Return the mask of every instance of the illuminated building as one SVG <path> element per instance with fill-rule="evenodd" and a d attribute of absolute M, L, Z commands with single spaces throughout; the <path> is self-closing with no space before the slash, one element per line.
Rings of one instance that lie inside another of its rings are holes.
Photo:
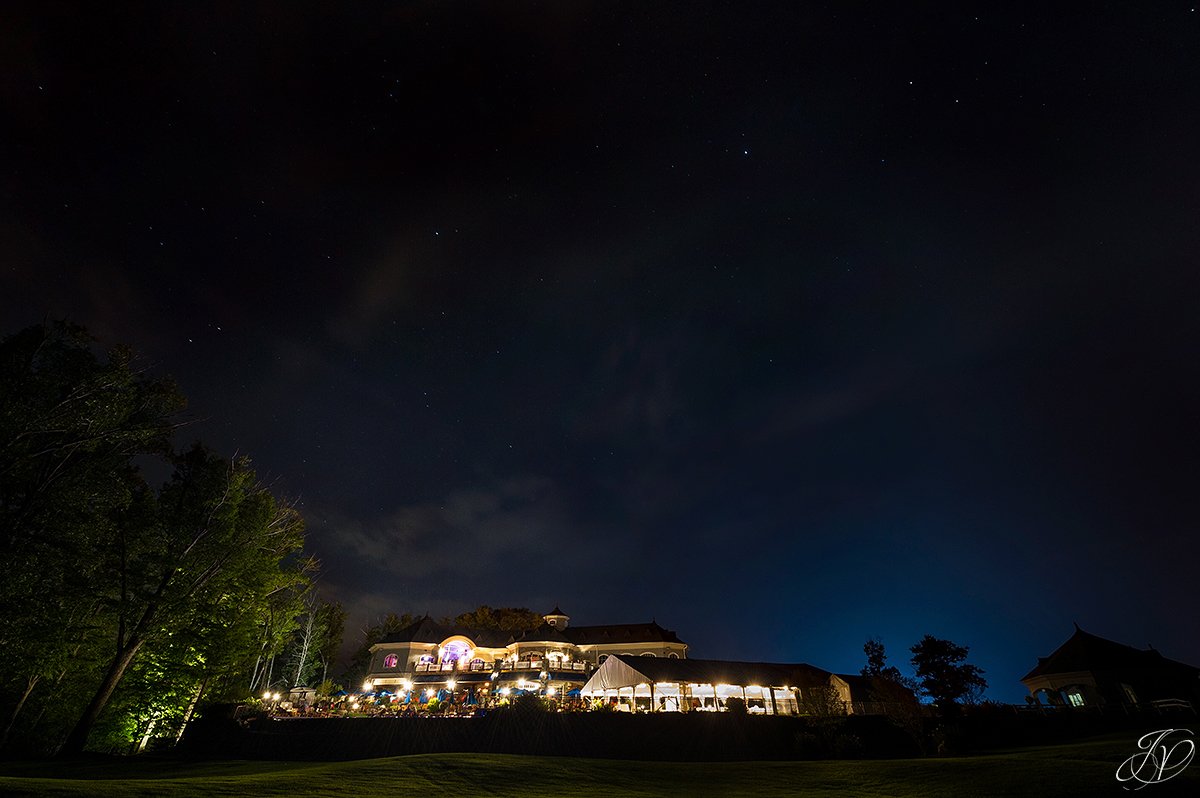
<path fill-rule="evenodd" d="M 597 667 L 615 654 L 668 659 L 685 659 L 689 647 L 672 632 L 654 622 L 597 626 L 571 626 L 569 617 L 555 606 L 537 629 L 516 633 L 442 626 L 428 616 L 382 639 L 371 648 L 371 662 L 367 678 L 375 688 L 405 695 L 411 690 L 429 695 L 455 695 L 455 700 L 472 701 L 523 691 L 566 697 L 582 687 Z"/>

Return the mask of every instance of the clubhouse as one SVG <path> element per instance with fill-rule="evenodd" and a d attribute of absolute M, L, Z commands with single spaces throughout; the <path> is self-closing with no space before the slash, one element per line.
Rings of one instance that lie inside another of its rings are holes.
<path fill-rule="evenodd" d="M 913 701 L 913 695 L 895 696 L 895 685 L 856 675 L 835 674 L 810 665 L 687 659 L 688 645 L 656 622 L 599 626 L 571 626 L 569 617 L 556 606 L 537 629 L 514 635 L 507 632 L 445 627 L 427 616 L 373 645 L 366 691 L 386 690 L 407 702 L 441 698 L 464 704 L 486 704 L 525 692 L 558 699 L 577 698 L 607 701 L 621 711 L 726 711 L 735 697 L 753 714 L 871 713 L 880 711 L 880 701 Z"/>
<path fill-rule="evenodd" d="M 615 654 L 667 659 L 685 659 L 689 647 L 673 632 L 653 622 L 599 626 L 570 626 L 570 617 L 555 606 L 538 628 L 518 634 L 442 626 L 427 616 L 380 641 L 371 648 L 372 659 L 367 679 L 374 689 L 407 694 L 411 691 L 418 699 L 446 694 L 459 701 L 474 703 L 523 691 L 561 697 L 580 689 L 599 665 Z"/>

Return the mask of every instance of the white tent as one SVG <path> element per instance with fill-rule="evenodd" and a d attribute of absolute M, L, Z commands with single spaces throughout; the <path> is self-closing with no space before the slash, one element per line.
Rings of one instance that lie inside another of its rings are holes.
<path fill-rule="evenodd" d="M 660 711 L 696 710 L 718 711 L 725 707 L 729 698 L 737 698 L 746 702 L 750 711 L 768 714 L 795 714 L 798 710 L 798 697 L 802 689 L 829 685 L 830 673 L 804 664 L 789 665 L 708 660 L 671 659 L 616 655 L 607 658 L 580 691 L 582 696 L 615 699 L 621 709 L 642 707 Z"/>

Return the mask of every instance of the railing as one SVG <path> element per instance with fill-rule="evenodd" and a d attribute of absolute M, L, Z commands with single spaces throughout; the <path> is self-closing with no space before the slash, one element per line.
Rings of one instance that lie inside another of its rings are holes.
<path fill-rule="evenodd" d="M 1158 712 L 1177 710 L 1189 711 L 1194 713 L 1195 709 L 1191 702 L 1183 699 L 1175 698 L 1165 699 L 1155 700 L 1150 702 L 1151 706 Z"/>
<path fill-rule="evenodd" d="M 583 662 L 560 662 L 541 660 L 528 660 L 524 661 L 505 661 L 500 663 L 499 671 L 530 670 L 544 670 L 548 672 L 574 672 L 585 673 L 594 668 L 591 663 Z"/>
<path fill-rule="evenodd" d="M 414 672 L 419 673 L 446 672 L 482 672 L 526 670 L 543 670 L 549 672 L 563 672 L 588 673 L 596 667 L 588 662 L 561 662 L 542 660 L 525 660 L 523 661 L 502 661 L 497 663 L 475 662 L 463 664 L 451 662 L 441 663 L 419 663 L 414 666 Z"/>

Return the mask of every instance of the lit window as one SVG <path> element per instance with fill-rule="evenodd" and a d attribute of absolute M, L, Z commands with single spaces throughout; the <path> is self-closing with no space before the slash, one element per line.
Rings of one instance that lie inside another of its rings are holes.
<path fill-rule="evenodd" d="M 388 654 L 384 659 L 384 668 L 395 668 L 398 663 L 398 656 L 395 654 Z"/>
<path fill-rule="evenodd" d="M 470 650 L 467 645 L 459 641 L 455 641 L 445 645 L 442 651 L 442 663 L 456 663 L 461 660 L 465 660 Z"/>
<path fill-rule="evenodd" d="M 1068 692 L 1068 699 L 1071 705 L 1076 707 L 1080 707 L 1084 706 L 1084 699 L 1081 693 L 1077 691 Z"/>

